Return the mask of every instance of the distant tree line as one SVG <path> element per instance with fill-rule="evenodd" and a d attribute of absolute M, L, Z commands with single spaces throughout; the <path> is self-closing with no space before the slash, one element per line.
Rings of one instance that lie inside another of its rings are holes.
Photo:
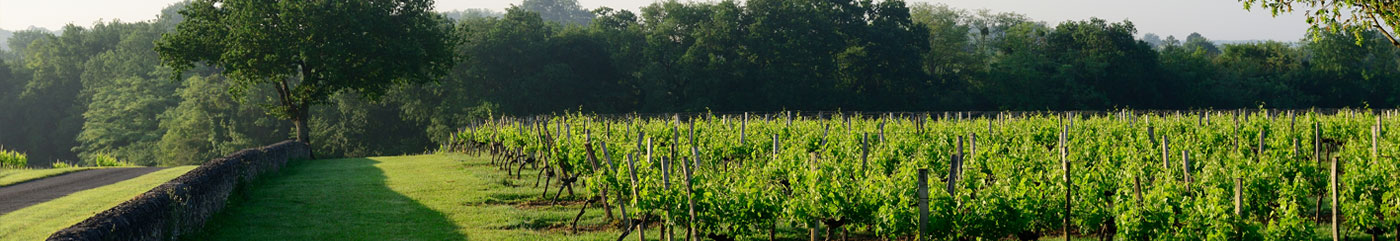
<path fill-rule="evenodd" d="M 707 111 L 846 110 L 866 111 L 1150 109 L 1223 108 L 1390 107 L 1400 105 L 1400 71 L 1396 49 L 1384 38 L 1369 36 L 1359 44 L 1354 33 L 1309 33 L 1316 39 L 1297 43 L 1267 42 L 1218 45 L 1196 33 L 1182 41 L 1150 34 L 1139 40 L 1134 24 L 1093 19 L 1048 25 L 1017 14 L 959 10 L 940 5 L 884 1 L 755 0 L 705 3 L 658 2 L 636 12 L 606 8 L 585 10 L 572 0 L 528 0 L 505 11 L 473 10 L 446 12 L 463 44 L 456 49 L 460 61 L 448 77 L 429 84 L 395 86 L 379 98 L 364 100 L 349 92 L 331 96 L 327 104 L 311 109 L 312 140 L 319 156 L 366 156 L 423 152 L 453 129 L 488 116 L 522 115 L 576 111 L 607 113 Z M 292 123 L 269 116 L 267 106 L 277 105 L 270 86 L 253 86 L 237 99 L 218 68 L 194 67 L 179 81 L 169 79 L 171 69 L 161 66 L 153 43 L 182 20 L 178 4 L 166 8 L 157 20 L 136 23 L 108 22 L 89 27 L 67 26 L 59 34 L 32 29 L 13 32 L 0 61 L 0 146 L 28 153 L 32 164 L 44 165 L 53 160 L 83 160 L 100 153 L 144 165 L 192 165 L 236 150 L 293 138 Z"/>
<path fill-rule="evenodd" d="M 642 8 L 640 13 L 602 8 L 594 10 L 595 18 L 587 25 L 549 21 L 549 17 L 519 7 L 508 9 L 502 17 L 465 19 L 460 23 L 468 38 L 463 55 L 467 57 L 454 80 L 442 83 L 506 114 L 530 114 L 572 109 L 607 112 L 819 110 L 1015 110 L 1242 108 L 1276 108 L 1396 106 L 1400 79 L 1396 49 L 1375 32 L 1363 32 L 1364 42 L 1351 33 L 1311 33 L 1316 40 L 1288 43 L 1271 41 L 1218 45 L 1197 33 L 1182 41 L 1150 34 L 1139 40 L 1134 24 L 1093 19 L 1048 25 L 1017 14 L 959 10 L 940 5 L 918 4 L 907 6 L 901 1 L 847 1 L 757 0 L 740 4 L 735 2 L 701 3 L 661 2 Z"/>

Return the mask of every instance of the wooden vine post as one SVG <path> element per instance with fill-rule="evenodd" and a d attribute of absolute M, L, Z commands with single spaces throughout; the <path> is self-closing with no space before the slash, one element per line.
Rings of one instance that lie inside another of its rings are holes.
<path fill-rule="evenodd" d="M 772 136 L 773 140 L 772 159 L 775 160 L 778 158 L 778 154 L 780 146 L 779 145 L 779 137 L 777 133 L 774 133 Z M 773 217 L 771 225 L 769 231 L 769 237 L 770 241 L 776 240 L 776 231 L 777 217 Z"/>
<path fill-rule="evenodd" d="M 1170 150 L 1169 145 L 1169 140 L 1166 135 L 1162 135 L 1161 141 L 1162 151 L 1162 159 L 1163 171 L 1167 171 L 1170 170 L 1169 157 Z"/>
<path fill-rule="evenodd" d="M 688 206 L 688 221 L 686 239 L 688 241 L 694 241 L 699 240 L 696 227 L 698 224 L 695 208 L 696 202 L 693 191 L 693 173 L 699 162 L 698 146 L 695 139 L 695 133 L 694 122 L 691 120 L 689 136 L 691 147 L 691 163 L 688 165 L 683 165 L 686 182 L 685 181 Z"/>
<path fill-rule="evenodd" d="M 1242 203 L 1242 179 L 1237 177 L 1233 180 L 1234 182 L 1234 205 L 1235 211 L 1234 209 L 1235 216 L 1242 219 L 1243 208 Z"/>
<path fill-rule="evenodd" d="M 1070 241 L 1071 211 L 1072 196 L 1073 190 L 1071 175 L 1071 167 L 1067 157 L 1068 151 L 1068 138 L 1067 133 L 1070 126 L 1064 126 L 1060 135 L 1060 158 L 1062 163 L 1063 175 L 1063 181 L 1066 188 L 1064 195 L 1066 199 L 1064 205 L 1065 214 L 1063 222 L 1063 230 L 1066 241 Z"/>
<path fill-rule="evenodd" d="M 841 118 L 842 116 L 843 123 L 847 131 L 851 129 L 850 122 L 850 116 L 845 114 L 840 114 Z"/>
<path fill-rule="evenodd" d="M 1233 118 L 1233 132 L 1230 139 L 1233 147 L 1233 151 L 1239 151 L 1240 147 L 1240 132 L 1239 117 L 1239 113 L 1237 109 Z"/>
<path fill-rule="evenodd" d="M 1193 181 L 1191 174 L 1191 164 L 1190 159 L 1189 150 L 1182 150 L 1182 158 L 1183 180 L 1186 184 L 1186 188 L 1189 194 Z"/>
<path fill-rule="evenodd" d="M 739 142 L 740 144 L 744 143 L 745 139 L 747 121 L 749 118 L 749 113 L 745 112 L 742 120 L 741 121 L 740 129 Z"/>
<path fill-rule="evenodd" d="M 1371 141 L 1371 156 L 1373 161 L 1378 161 L 1379 155 L 1378 143 L 1382 125 L 1381 119 L 1377 116 L 1376 123 L 1372 128 L 1371 132 L 1372 136 Z"/>
<path fill-rule="evenodd" d="M 822 138 L 819 146 L 823 146 L 824 147 L 828 141 L 829 133 L 829 124 L 824 124 Z"/>
<path fill-rule="evenodd" d="M 917 240 L 926 240 L 929 236 L 928 225 L 929 213 L 928 182 L 927 184 L 928 169 L 922 168 L 918 170 L 918 191 L 919 213 L 918 227 L 919 229 L 919 236 Z"/>
<path fill-rule="evenodd" d="M 820 225 L 821 224 L 820 219 L 807 220 L 808 225 L 809 235 L 809 241 L 817 241 L 819 236 L 818 233 L 821 228 Z M 804 163 L 807 165 L 810 171 L 816 171 L 818 164 L 818 156 L 816 152 L 810 152 L 809 155 L 808 161 Z M 828 228 L 826 235 L 826 237 L 830 237 L 830 231 Z"/>
<path fill-rule="evenodd" d="M 960 179 L 962 175 L 963 157 L 965 156 L 964 151 L 964 139 L 961 135 L 956 138 L 956 156 L 953 162 L 955 168 L 951 169 L 956 171 L 957 175 L 949 181 L 955 183 Z"/>
<path fill-rule="evenodd" d="M 915 133 L 920 134 L 924 133 L 924 124 L 922 120 L 916 117 L 912 119 L 912 121 L 915 126 Z"/>
<path fill-rule="evenodd" d="M 539 169 L 539 175 L 537 175 L 537 181 L 534 186 L 538 187 L 540 183 L 539 181 L 541 177 L 543 177 L 545 186 L 544 187 L 544 194 L 543 192 L 540 199 L 546 199 L 550 182 L 555 175 L 551 166 L 549 160 L 545 159 L 553 152 L 553 146 L 550 139 L 549 134 L 548 120 L 544 121 L 539 121 L 537 126 L 540 130 L 537 135 L 538 139 L 541 143 L 545 143 L 544 150 L 539 150 L 539 152 L 543 152 L 543 154 L 539 154 L 540 159 L 545 163 L 544 168 Z"/>
<path fill-rule="evenodd" d="M 674 156 L 664 157 L 660 158 L 663 184 L 663 190 L 671 190 L 670 175 L 670 171 Z M 672 241 L 674 235 L 673 228 L 674 224 L 670 209 L 667 209 L 662 211 L 665 223 L 661 234 L 665 238 L 662 240 Z"/>
<path fill-rule="evenodd" d="M 968 143 L 970 149 L 969 153 L 972 155 L 976 155 L 977 151 L 977 144 L 976 146 L 977 136 L 975 132 L 974 133 L 970 133 L 970 137 Z M 962 159 L 966 160 L 968 158 L 964 158 L 962 157 L 966 157 L 960 153 L 960 159 Z"/>
<path fill-rule="evenodd" d="M 946 184 L 945 187 L 947 193 L 955 198 L 956 198 L 955 191 L 957 181 L 959 178 L 960 172 L 959 168 L 960 164 L 959 155 L 955 154 L 951 156 L 949 166 Z"/>
<path fill-rule="evenodd" d="M 772 151 L 773 159 L 777 159 L 780 148 L 779 140 L 779 135 L 775 133 L 775 134 L 772 135 L 773 143 Z"/>
<path fill-rule="evenodd" d="M 884 128 L 885 124 L 885 120 L 882 119 L 880 123 L 878 124 L 879 134 L 879 140 L 881 143 L 885 143 L 886 141 Z"/>
<path fill-rule="evenodd" d="M 1263 161 L 1264 157 L 1265 144 L 1266 130 L 1262 129 L 1259 131 L 1258 138 L 1258 144 L 1256 152 L 1257 161 Z"/>
<path fill-rule="evenodd" d="M 1332 209 L 1331 218 L 1331 236 L 1334 241 L 1340 240 L 1339 230 L 1340 228 L 1340 221 L 1338 215 L 1338 211 L 1340 207 L 1338 200 L 1338 178 L 1339 180 L 1338 171 L 1338 159 L 1334 157 L 1331 162 L 1330 175 L 1330 184 Z"/>
<path fill-rule="evenodd" d="M 1239 137 L 1240 127 L 1239 121 L 1240 117 L 1240 113 L 1239 110 L 1236 110 L 1232 119 L 1233 121 L 1233 136 L 1235 137 Z M 1231 139 L 1236 141 L 1233 142 L 1235 142 L 1239 141 L 1236 139 Z"/>
<path fill-rule="evenodd" d="M 791 127 L 792 123 L 792 112 L 790 111 L 785 111 L 786 119 L 786 125 L 787 127 Z"/>
<path fill-rule="evenodd" d="M 586 138 L 585 145 L 586 157 L 589 161 L 590 167 L 594 173 L 598 173 L 598 167 L 599 165 L 591 143 L 591 137 L 587 129 L 585 129 L 585 134 Z M 579 212 L 571 224 L 571 233 L 577 234 L 577 224 L 588 207 L 594 200 L 589 200 L 584 203 L 583 207 L 581 207 Z M 599 197 L 606 211 L 608 212 L 607 219 L 611 220 L 611 215 L 610 210 L 607 210 L 607 201 L 606 197 L 607 191 L 603 189 Z"/>
<path fill-rule="evenodd" d="M 1320 122 L 1316 120 L 1315 116 L 1313 124 L 1314 149 L 1313 156 L 1317 164 L 1321 166 L 1325 158 L 1323 153 L 1322 140 L 1322 132 L 1320 128 Z M 1321 206 L 1321 202 L 1324 198 L 1323 195 L 1318 195 L 1315 200 L 1314 219 L 1320 219 L 1322 214 L 1320 212 Z"/>
<path fill-rule="evenodd" d="M 1296 117 L 1293 112 L 1293 111 L 1290 110 L 1288 113 L 1288 116 L 1290 120 L 1290 126 L 1289 124 L 1290 132 L 1291 133 L 1292 133 L 1297 130 L 1296 129 L 1295 127 L 1296 125 Z"/>
<path fill-rule="evenodd" d="M 617 170 L 617 166 L 611 159 L 606 143 L 600 145 L 604 159 L 609 169 L 604 172 L 610 176 L 613 171 Z M 607 200 L 607 191 L 605 188 L 603 193 L 604 203 L 604 209 L 607 211 L 605 212 L 609 220 L 612 218 L 612 210 L 608 207 Z M 625 206 L 620 203 L 624 198 L 618 198 L 619 205 L 625 210 Z M 628 219 L 627 218 L 624 211 L 624 219 Z"/>
<path fill-rule="evenodd" d="M 868 169 L 869 142 L 869 133 L 862 133 L 862 138 L 861 143 L 862 147 L 861 164 L 861 173 L 864 174 Z"/>
<path fill-rule="evenodd" d="M 1148 139 L 1149 141 L 1156 140 L 1153 126 L 1147 126 L 1147 131 Z"/>
<path fill-rule="evenodd" d="M 994 119 L 989 119 L 991 118 L 987 119 L 986 118 L 987 124 L 987 136 L 990 137 L 994 137 L 993 126 Z"/>
<path fill-rule="evenodd" d="M 1320 164 L 1324 159 L 1322 155 L 1322 137 L 1321 139 L 1322 132 L 1320 126 L 1318 122 L 1313 122 L 1314 148 L 1314 152 L 1313 154 L 1316 161 Z"/>
<path fill-rule="evenodd" d="M 639 200 L 638 180 L 636 172 L 634 155 L 628 155 L 626 159 L 628 165 L 630 178 L 632 196 L 631 200 L 633 205 L 637 205 Z M 639 237 L 639 241 L 645 241 L 645 214 L 638 214 L 640 222 L 633 224 L 631 219 L 628 219 L 628 223 L 629 230 L 632 226 L 636 226 Z M 618 205 L 623 207 L 622 211 L 625 219 L 627 214 L 625 205 Z"/>
<path fill-rule="evenodd" d="M 1134 178 L 1134 189 L 1135 199 L 1138 206 L 1142 205 L 1143 198 L 1141 188 L 1141 180 L 1140 175 L 1135 175 Z"/>

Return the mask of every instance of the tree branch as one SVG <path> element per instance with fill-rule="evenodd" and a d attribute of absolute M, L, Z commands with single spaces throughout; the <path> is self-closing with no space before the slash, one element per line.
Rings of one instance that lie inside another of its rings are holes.
<path fill-rule="evenodd" d="M 1393 46 L 1400 47 L 1400 43 L 1391 33 L 1387 31 L 1377 18 L 1375 12 L 1371 12 L 1368 16 L 1370 17 L 1373 22 L 1375 28 L 1391 42 Z"/>
<path fill-rule="evenodd" d="M 295 115 L 296 110 L 297 106 L 292 102 L 291 97 L 291 91 L 288 86 L 288 82 L 286 78 L 282 78 L 278 83 L 275 89 L 278 91 L 279 98 L 284 106 L 288 108 L 286 114 Z"/>

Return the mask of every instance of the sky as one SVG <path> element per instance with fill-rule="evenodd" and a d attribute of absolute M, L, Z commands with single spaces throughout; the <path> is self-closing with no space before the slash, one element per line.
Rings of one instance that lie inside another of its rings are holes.
<path fill-rule="evenodd" d="M 1263 40 L 1296 41 L 1304 37 L 1307 27 L 1302 12 L 1274 17 L 1266 10 L 1245 11 L 1237 0 L 936 0 L 905 0 L 911 2 L 940 3 L 963 9 L 986 9 L 996 12 L 1016 12 L 1053 25 L 1068 20 L 1083 20 L 1093 17 L 1114 21 L 1129 20 L 1137 26 L 1140 34 L 1155 33 L 1164 37 L 1171 35 L 1181 39 L 1195 31 L 1213 40 Z M 69 23 L 88 27 L 99 20 L 143 21 L 154 19 L 161 9 L 179 0 L 0 0 L 0 29 L 19 30 L 34 26 L 56 30 Z M 486 8 L 500 11 L 522 0 L 437 0 L 437 9 L 441 11 L 474 8 Z M 635 10 L 657 0 L 578 0 L 583 7 L 591 9 L 602 6 Z"/>

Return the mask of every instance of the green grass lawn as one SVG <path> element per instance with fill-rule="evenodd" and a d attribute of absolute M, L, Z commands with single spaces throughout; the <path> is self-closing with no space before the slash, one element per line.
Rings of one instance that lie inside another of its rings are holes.
<path fill-rule="evenodd" d="M 187 172 L 196 166 L 179 166 L 165 169 L 105 186 L 77 192 L 63 197 L 17 210 L 0 216 L 0 240 L 42 240 L 57 231 L 82 221 L 93 215 L 117 205 Z"/>
<path fill-rule="evenodd" d="M 66 168 L 31 169 L 0 169 L 0 187 L 16 184 L 42 178 L 60 175 L 83 170 L 95 169 L 97 167 L 70 167 Z"/>
<path fill-rule="evenodd" d="M 570 235 L 567 225 L 578 212 L 579 204 L 565 206 L 533 205 L 539 198 L 541 189 L 533 187 L 533 176 L 516 180 L 490 166 L 486 158 L 457 155 L 424 155 L 414 156 L 295 161 L 280 173 L 260 181 L 230 202 L 230 207 L 210 221 L 202 232 L 184 237 L 188 240 L 570 240 L 615 240 L 620 233 L 615 228 Z M 601 210 L 591 208 L 580 222 L 581 229 L 606 226 Z"/>

